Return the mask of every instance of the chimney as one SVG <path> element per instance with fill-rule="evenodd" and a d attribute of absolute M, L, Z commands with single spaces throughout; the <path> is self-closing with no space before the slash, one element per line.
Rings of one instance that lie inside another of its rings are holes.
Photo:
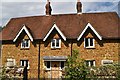
<path fill-rule="evenodd" d="M 77 14 L 82 14 L 82 2 L 81 4 L 80 0 L 77 0 L 77 5 L 76 6 L 77 10 Z"/>
<path fill-rule="evenodd" d="M 47 3 L 45 7 L 46 9 L 46 14 L 47 16 L 51 15 L 52 8 L 51 8 L 49 0 L 47 0 Z"/>

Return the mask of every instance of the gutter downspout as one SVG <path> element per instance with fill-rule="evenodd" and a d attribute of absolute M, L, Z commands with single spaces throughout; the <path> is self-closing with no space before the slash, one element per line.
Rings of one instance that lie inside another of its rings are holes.
<path fill-rule="evenodd" d="M 38 53 L 38 80 L 40 80 L 40 42 L 39 40 L 39 44 Z"/>
<path fill-rule="evenodd" d="M 72 55 L 72 46 L 73 44 L 71 40 L 71 42 L 71 57 Z"/>

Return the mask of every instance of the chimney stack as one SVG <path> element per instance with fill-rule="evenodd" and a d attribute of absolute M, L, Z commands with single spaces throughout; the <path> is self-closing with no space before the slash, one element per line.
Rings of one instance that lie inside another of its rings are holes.
<path fill-rule="evenodd" d="M 51 8 L 49 0 L 47 0 L 47 3 L 45 7 L 46 9 L 46 14 L 47 16 L 51 15 L 52 8 Z"/>
<path fill-rule="evenodd" d="M 76 6 L 78 15 L 79 14 L 83 13 L 82 12 L 82 2 L 81 4 L 80 0 L 77 0 L 77 5 Z"/>

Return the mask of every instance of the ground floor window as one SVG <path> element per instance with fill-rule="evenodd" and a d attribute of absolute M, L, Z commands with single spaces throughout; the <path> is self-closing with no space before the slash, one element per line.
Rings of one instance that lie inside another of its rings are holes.
<path fill-rule="evenodd" d="M 46 70 L 51 70 L 51 62 L 50 61 L 47 61 L 45 62 Z"/>
<path fill-rule="evenodd" d="M 45 64 L 46 70 L 51 70 L 52 67 L 57 67 L 61 70 L 64 68 L 65 64 L 65 62 L 63 61 L 56 61 L 58 62 L 54 61 L 45 61 Z"/>
<path fill-rule="evenodd" d="M 29 68 L 29 61 L 27 60 L 20 60 L 20 66 L 24 66 L 25 67 L 26 65 L 28 70 Z"/>
<path fill-rule="evenodd" d="M 86 66 L 90 67 L 95 66 L 95 60 L 86 60 L 85 63 L 86 61 Z"/>
<path fill-rule="evenodd" d="M 64 69 L 65 64 L 64 61 L 61 61 L 60 64 L 60 68 L 61 70 Z"/>
<path fill-rule="evenodd" d="M 102 60 L 101 63 L 103 65 L 113 64 L 113 60 Z"/>
<path fill-rule="evenodd" d="M 7 65 L 6 63 L 7 67 L 12 67 L 16 65 L 15 59 L 9 58 L 7 60 Z"/>

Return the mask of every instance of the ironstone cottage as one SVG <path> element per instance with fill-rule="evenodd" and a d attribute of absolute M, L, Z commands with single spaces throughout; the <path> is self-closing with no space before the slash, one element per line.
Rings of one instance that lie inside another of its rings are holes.
<path fill-rule="evenodd" d="M 86 65 L 89 66 L 96 66 L 117 63 L 120 61 L 120 55 L 119 51 L 120 47 L 118 47 L 120 43 L 120 37 L 119 32 L 120 28 L 119 23 L 119 17 L 116 12 L 109 12 L 87 13 L 82 13 L 82 5 L 80 1 L 78 0 L 76 6 L 77 13 L 75 14 L 62 14 L 52 15 L 51 13 L 52 9 L 50 5 L 50 2 L 48 1 L 45 7 L 46 9 L 46 15 L 40 16 L 30 16 L 26 17 L 12 18 L 3 30 L 1 31 L 2 35 L 2 49 L 1 47 L 2 53 L 2 65 L 9 66 L 27 66 L 28 72 L 28 78 L 58 78 L 62 77 L 62 73 L 65 66 L 65 63 L 68 57 L 72 55 L 72 50 L 76 49 L 77 50 L 78 50 L 80 54 L 80 58 L 84 59 L 86 61 Z"/>

